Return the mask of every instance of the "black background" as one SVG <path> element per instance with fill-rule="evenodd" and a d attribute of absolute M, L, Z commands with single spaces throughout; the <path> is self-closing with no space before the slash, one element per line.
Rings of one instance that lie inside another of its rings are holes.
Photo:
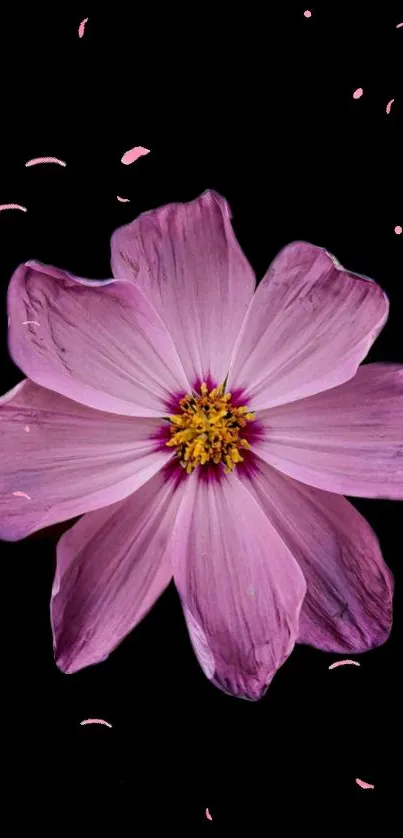
<path fill-rule="evenodd" d="M 34 258 L 91 278 L 109 277 L 109 239 L 112 231 L 145 210 L 173 201 L 191 200 L 208 187 L 221 192 L 231 204 L 236 234 L 259 279 L 281 246 L 298 238 L 326 247 L 348 268 L 376 279 L 390 296 L 391 317 L 366 360 L 402 362 L 403 240 L 393 229 L 403 222 L 401 146 L 403 28 L 395 29 L 403 16 L 392 4 L 324 3 L 311 6 L 312 18 L 303 17 L 306 6 L 284 2 L 277 6 L 173 5 L 145 7 L 140 4 L 56 4 L 24 10 L 11 2 L 2 13 L 0 38 L 1 108 L 0 203 L 21 203 L 28 212 L 0 212 L 0 252 L 2 393 L 24 377 L 7 356 L 5 296 L 9 278 L 18 263 Z M 244 702 L 222 694 L 206 680 L 192 652 L 177 594 L 171 585 L 150 613 L 105 663 L 67 677 L 53 663 L 48 606 L 58 538 L 71 522 L 51 527 L 19 543 L 1 543 L 2 592 L 1 603 L 3 710 L 0 728 L 6 784 L 3 818 L 11 814 L 15 827 L 61 832 L 66 825 L 119 835 L 204 834 L 286 835 L 295 827 L 327 836 L 334 827 L 368 829 L 379 815 L 387 835 L 393 810 L 401 798 L 400 725 L 397 674 L 401 653 L 402 567 L 401 504 L 354 498 L 352 502 L 374 527 L 396 582 L 394 627 L 390 640 L 381 648 L 360 656 L 361 667 L 327 668 L 338 657 L 297 646 L 260 703 Z M 43 154 L 61 157 L 68 165 L 24 168 L 26 160 Z M 127 168 L 120 163 L 122 153 L 137 144 L 152 152 Z M 114 727 L 79 726 L 88 717 L 106 718 Z M 354 783 L 357 777 L 375 784 L 375 790 L 363 790 Z M 78 39 L 78 24 L 88 16 L 84 38 Z M 357 87 L 365 89 L 361 100 L 351 97 Z M 120 205 L 116 194 L 131 199 Z M 386 103 L 396 98 L 388 116 Z"/>

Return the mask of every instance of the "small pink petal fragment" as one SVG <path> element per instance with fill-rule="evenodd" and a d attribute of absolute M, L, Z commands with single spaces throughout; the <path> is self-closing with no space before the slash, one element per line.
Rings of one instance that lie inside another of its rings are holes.
<path fill-rule="evenodd" d="M 310 18 L 312 15 L 311 11 L 310 10 L 306 10 L 304 11 L 304 15 L 306 18 Z"/>
<path fill-rule="evenodd" d="M 391 109 L 391 107 L 394 101 L 394 98 L 393 97 L 388 103 L 386 107 L 386 113 L 389 114 Z"/>
<path fill-rule="evenodd" d="M 118 195 L 117 196 L 117 200 L 122 203 L 130 202 L 130 199 L 125 198 Z"/>
<path fill-rule="evenodd" d="M 355 781 L 357 785 L 364 789 L 374 789 L 375 787 L 374 785 L 366 782 L 358 778 L 357 777 Z"/>
<path fill-rule="evenodd" d="M 398 24 L 397 23 L 396 28 L 400 28 L 403 27 L 403 22 L 402 22 Z"/>
<path fill-rule="evenodd" d="M 211 822 L 212 818 L 212 817 L 210 813 L 208 808 L 206 808 L 206 816 Z"/>
<path fill-rule="evenodd" d="M 349 659 L 343 659 L 345 660 L 338 661 L 329 666 L 328 669 L 333 669 L 339 667 L 339 666 L 350 665 L 360 666 L 360 663 L 356 661 Z"/>
<path fill-rule="evenodd" d="M 20 210 L 24 212 L 27 212 L 27 208 L 21 205 L 13 203 L 9 203 L 11 204 L 0 204 L 0 211 L 13 209 L 18 210 Z"/>
<path fill-rule="evenodd" d="M 353 98 L 355 99 L 359 99 L 363 94 L 363 88 L 357 88 L 353 93 Z"/>
<path fill-rule="evenodd" d="M 33 320 L 28 320 L 26 321 L 22 321 L 22 325 L 30 324 L 34 324 L 39 326 L 41 324 L 37 321 Z"/>
<path fill-rule="evenodd" d="M 20 491 L 16 491 L 12 492 L 12 495 L 18 497 L 24 497 L 27 499 L 31 499 L 31 498 L 27 493 Z"/>
<path fill-rule="evenodd" d="M 79 38 L 82 38 L 84 35 L 85 30 L 85 26 L 88 20 L 88 18 L 84 18 L 79 25 L 78 32 Z"/>
<path fill-rule="evenodd" d="M 24 427 L 24 431 L 26 432 L 30 432 L 30 428 L 29 425 L 27 425 Z"/>
<path fill-rule="evenodd" d="M 134 162 L 141 157 L 150 153 L 149 149 L 140 146 L 138 147 L 134 147 L 123 154 L 121 161 L 124 165 L 129 165 Z"/>
<path fill-rule="evenodd" d="M 57 164 L 63 167 L 66 167 L 66 162 L 56 157 L 48 156 L 44 156 L 31 159 L 25 163 L 25 167 L 31 167 L 40 164 L 46 164 L 50 163 L 53 164 Z"/>
<path fill-rule="evenodd" d="M 398 225 L 394 228 L 394 232 L 399 235 L 401 234 L 403 230 L 402 226 Z"/>
<path fill-rule="evenodd" d="M 80 723 L 81 726 L 91 724 L 98 724 L 106 726 L 112 729 L 112 725 L 106 721 L 102 719 L 98 719 L 94 718 L 94 719 L 90 718 L 82 721 Z"/>

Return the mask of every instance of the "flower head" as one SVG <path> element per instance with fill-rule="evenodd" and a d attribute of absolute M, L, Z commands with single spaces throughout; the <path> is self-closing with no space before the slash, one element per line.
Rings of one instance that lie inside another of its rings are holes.
<path fill-rule="evenodd" d="M 259 699 L 297 641 L 336 652 L 362 652 L 385 641 L 390 631 L 393 577 L 384 563 L 375 533 L 342 494 L 394 498 L 403 497 L 403 368 L 389 363 L 359 366 L 388 317 L 388 300 L 374 281 L 347 271 L 324 249 L 299 241 L 286 246 L 277 256 L 257 288 L 251 268 L 234 237 L 227 202 L 212 191 L 189 203 L 169 205 L 143 214 L 112 236 L 112 281 L 90 281 L 33 261 L 16 268 L 8 292 L 10 354 L 27 377 L 1 399 L 2 445 L 1 536 L 12 541 L 57 521 L 83 515 L 59 540 L 51 609 L 55 656 L 59 667 L 69 673 L 105 659 L 149 610 L 173 577 L 179 593 L 192 644 L 205 675 L 224 691 L 243 698 Z"/>
<path fill-rule="evenodd" d="M 224 474 L 231 472 L 236 464 L 243 461 L 241 454 L 241 448 L 250 448 L 250 444 L 244 436 L 247 423 L 256 417 L 246 406 L 235 407 L 231 402 L 232 397 L 231 393 L 225 393 L 223 384 L 210 390 L 204 381 L 200 386 L 200 393 L 195 392 L 186 396 L 179 401 L 180 412 L 169 417 L 171 425 L 170 430 L 171 436 L 165 445 L 175 448 L 181 464 L 189 475 L 196 467 L 211 463 L 218 465 L 222 462 L 225 466 Z"/>

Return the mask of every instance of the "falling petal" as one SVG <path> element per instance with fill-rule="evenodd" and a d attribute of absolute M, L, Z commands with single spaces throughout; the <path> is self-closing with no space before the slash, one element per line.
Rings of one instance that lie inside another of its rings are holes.
<path fill-rule="evenodd" d="M 363 94 L 363 88 L 357 88 L 353 93 L 353 98 L 355 99 L 359 99 Z"/>
<path fill-rule="evenodd" d="M 397 23 L 396 28 L 400 28 L 403 27 L 403 22 L 402 22 L 398 24 Z"/>
<path fill-rule="evenodd" d="M 130 199 L 122 197 L 118 195 L 117 196 L 117 200 L 122 203 L 130 202 Z"/>
<path fill-rule="evenodd" d="M 360 663 L 356 661 L 350 659 L 346 659 L 344 660 L 338 661 L 334 663 L 327 668 L 332 669 L 345 665 L 351 665 L 360 666 Z"/>
<path fill-rule="evenodd" d="M 398 225 L 394 227 L 394 232 L 399 235 L 401 234 L 403 229 L 402 226 Z"/>
<path fill-rule="evenodd" d="M 211 822 L 212 818 L 212 817 L 210 813 L 208 808 L 206 808 L 206 816 Z"/>
<path fill-rule="evenodd" d="M 139 158 L 150 153 L 149 149 L 139 146 L 138 147 L 134 147 L 123 154 L 121 161 L 124 165 L 129 165 L 134 162 Z"/>
<path fill-rule="evenodd" d="M 391 109 L 391 107 L 394 101 L 394 98 L 392 98 L 388 103 L 386 107 L 386 113 L 389 114 Z"/>
<path fill-rule="evenodd" d="M 305 12 L 304 10 L 304 15 L 306 18 L 310 18 L 312 15 L 312 14 L 310 10 L 306 10 Z"/>
<path fill-rule="evenodd" d="M 28 320 L 26 321 L 22 321 L 22 325 L 30 324 L 34 324 L 39 326 L 41 324 L 37 321 L 35 320 Z"/>
<path fill-rule="evenodd" d="M 66 167 L 66 162 L 56 157 L 46 156 L 41 157 L 33 158 L 25 163 L 25 167 L 31 167 L 40 164 L 46 163 L 50 163 L 57 164 L 63 167 Z"/>
<path fill-rule="evenodd" d="M 31 499 L 31 497 L 26 493 L 22 491 L 15 491 L 11 493 L 13 494 L 11 495 L 18 497 L 24 497 L 27 499 Z"/>
<path fill-rule="evenodd" d="M 90 718 L 82 721 L 80 723 L 81 726 L 89 724 L 98 724 L 106 726 L 112 729 L 112 725 L 106 721 L 102 719 L 95 719 Z"/>
<path fill-rule="evenodd" d="M 84 35 L 85 30 L 85 26 L 88 20 L 88 18 L 86 18 L 82 20 L 79 26 L 78 31 L 79 38 L 82 38 Z"/>
<path fill-rule="evenodd" d="M 358 778 L 357 777 L 355 781 L 357 785 L 364 789 L 374 789 L 375 787 L 374 785 L 366 782 Z"/>
<path fill-rule="evenodd" d="M 30 428 L 29 425 L 27 425 L 24 427 L 24 431 L 26 432 L 30 432 Z"/>
<path fill-rule="evenodd" d="M 8 204 L 0 204 L 0 211 L 13 209 L 18 210 L 25 212 L 27 212 L 27 208 L 21 205 L 15 203 L 12 203 Z"/>

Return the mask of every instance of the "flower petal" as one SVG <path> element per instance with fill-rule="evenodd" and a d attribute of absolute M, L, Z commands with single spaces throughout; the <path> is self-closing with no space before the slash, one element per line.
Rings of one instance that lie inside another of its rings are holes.
<path fill-rule="evenodd" d="M 168 584 L 172 576 L 172 568 L 166 552 L 179 504 L 183 495 L 184 481 L 174 474 L 169 475 L 160 472 L 128 498 L 107 508 L 86 515 L 60 538 L 57 549 L 57 566 L 52 592 L 51 613 L 56 663 L 64 672 L 71 673 L 105 659 L 150 609 Z"/>
<path fill-rule="evenodd" d="M 344 270 L 330 253 L 321 248 L 302 242 L 294 242 L 283 249 L 275 259 L 256 291 L 233 352 L 227 386 L 245 389 L 250 410 L 264 409 L 291 402 L 338 385 L 352 377 L 385 323 L 388 313 L 388 300 L 381 288 L 372 280 Z"/>
<path fill-rule="evenodd" d="M 395 499 L 403 499 L 403 366 L 379 363 L 360 366 L 354 377 L 340 386 L 288 405 L 256 413 L 265 435 L 256 439 L 253 449 L 260 457 L 281 471 L 300 481 L 327 491 L 354 496 Z"/>
<path fill-rule="evenodd" d="M 0 538 L 14 541 L 46 526 L 112 503 L 128 496 L 165 465 L 172 455 L 153 438 L 159 430 L 160 421 L 155 419 L 120 417 L 91 409 L 25 380 L 19 384 L 0 399 L 0 458 L 1 462 L 0 495 Z"/>
<path fill-rule="evenodd" d="M 138 288 L 131 283 L 112 280 L 102 282 L 80 279 L 50 266 L 30 262 L 18 267 L 11 280 L 8 292 L 9 330 L 9 349 L 14 361 L 30 379 L 43 386 L 93 408 L 130 416 L 161 416 L 167 413 L 166 402 L 174 391 L 187 392 L 189 386 L 170 336 L 161 319 Z"/>
<path fill-rule="evenodd" d="M 179 592 L 194 650 L 207 677 L 225 692 L 238 697 L 256 700 L 262 697 L 275 673 L 292 651 L 299 629 L 299 613 L 305 593 L 305 580 L 296 562 L 252 497 L 234 474 L 225 475 L 220 481 L 213 477 L 206 479 L 195 472 L 188 480 L 185 496 L 177 518 L 172 544 L 175 583 Z"/>
<path fill-rule="evenodd" d="M 111 261 L 114 277 L 133 280 L 149 298 L 171 332 L 183 366 L 193 386 L 195 379 L 204 380 L 210 376 L 217 383 L 223 381 L 228 371 L 230 355 L 255 287 L 254 274 L 236 239 L 230 222 L 231 214 L 227 202 L 215 192 L 207 191 L 190 203 L 172 204 L 142 214 L 133 222 L 115 231 L 111 240 Z"/>
<path fill-rule="evenodd" d="M 341 653 L 350 652 L 359 653 L 380 645 L 388 639 L 392 623 L 393 576 L 383 559 L 377 537 L 367 522 L 346 498 L 307 486 L 281 474 L 257 458 L 255 471 L 250 478 L 246 478 L 248 487 L 277 532 L 299 564 L 307 583 L 307 594 L 302 607 L 298 642 L 311 645 L 326 651 Z"/>

